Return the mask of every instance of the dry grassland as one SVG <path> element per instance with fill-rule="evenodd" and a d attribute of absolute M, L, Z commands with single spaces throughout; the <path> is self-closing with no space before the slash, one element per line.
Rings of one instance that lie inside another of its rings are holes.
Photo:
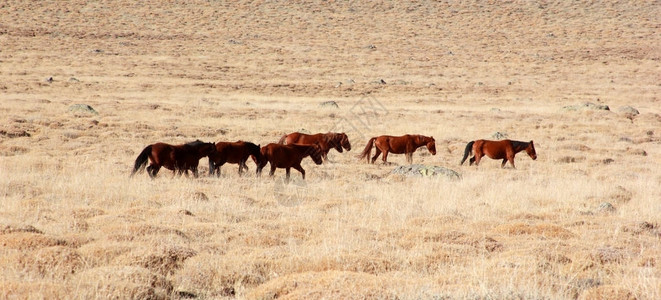
<path fill-rule="evenodd" d="M 0 12 L 0 299 L 145 298 L 352 299 L 476 299 L 661 299 L 661 41 L 661 6 L 658 1 L 346 1 L 302 1 L 298 3 L 197 1 L 3 1 Z M 283 185 L 284 170 L 277 170 L 275 178 L 254 178 L 255 165 L 249 162 L 250 176 L 238 177 L 236 164 L 223 166 L 221 179 L 206 176 L 206 158 L 201 160 L 201 178 L 174 178 L 164 169 L 154 181 L 144 173 L 128 178 L 137 153 L 153 142 L 230 141 L 242 139 L 265 145 L 297 129 L 311 132 L 346 131 L 354 148 L 349 153 L 330 152 L 331 162 L 318 167 L 306 158 L 307 181 L 293 170 L 293 183 Z M 433 157 L 423 147 L 414 154 L 413 162 L 446 167 L 461 173 L 462 179 L 410 178 L 389 174 L 394 167 L 405 163 L 404 155 L 390 155 L 391 165 L 369 165 L 355 158 L 371 136 L 401 133 L 433 135 L 439 152 Z M 517 169 L 499 167 L 501 162 L 487 159 L 479 167 L 459 165 L 467 141 L 490 137 L 498 131 L 515 140 L 534 140 L 539 158 L 534 162 L 522 152 L 516 157 Z M 609 106 L 610 110 L 562 108 L 587 102 Z M 91 105 L 99 114 L 68 110 L 73 103 Z M 340 108 L 319 107 L 323 101 L 335 101 Z M 627 105 L 641 113 L 622 112 Z"/>

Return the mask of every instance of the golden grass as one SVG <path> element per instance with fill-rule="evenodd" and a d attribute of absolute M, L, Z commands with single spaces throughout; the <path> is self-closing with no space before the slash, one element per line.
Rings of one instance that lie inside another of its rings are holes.
<path fill-rule="evenodd" d="M 374 299 L 392 298 L 661 299 L 661 188 L 661 123 L 659 71 L 658 3 L 647 1 L 631 3 L 573 2 L 427 2 L 301 3 L 293 4 L 191 1 L 178 3 L 119 1 L 96 3 L 10 1 L 0 6 L 0 163 L 0 298 L 57 299 L 123 298 Z M 292 184 L 283 184 L 284 170 L 255 179 L 252 161 L 248 176 L 238 177 L 236 165 L 224 165 L 221 178 L 207 177 L 207 160 L 200 161 L 201 178 L 177 178 L 165 169 L 152 181 L 144 172 L 128 178 L 136 156 L 146 145 L 156 142 L 223 141 L 248 140 L 264 146 L 297 129 L 311 132 L 346 131 L 353 146 L 349 153 L 330 152 L 331 162 L 318 167 L 305 159 L 306 181 L 292 170 Z M 463 179 L 409 178 L 389 173 L 396 166 L 406 163 L 403 155 L 389 155 L 389 165 L 369 165 L 355 158 L 371 136 L 416 133 L 435 136 L 438 155 L 432 156 L 423 147 L 413 155 L 414 163 L 443 166 L 458 171 Z M 491 137 L 498 131 L 515 140 L 534 140 L 539 158 L 534 162 L 522 152 L 516 158 L 517 169 L 500 169 L 500 162 L 485 158 L 479 167 L 459 165 L 467 141 Z M 586 102 L 609 106 L 610 111 L 562 108 Z M 90 104 L 99 114 L 67 111 L 71 104 Z M 340 108 L 321 108 L 320 102 L 334 100 Z M 626 105 L 640 110 L 638 116 L 619 110 Z"/>

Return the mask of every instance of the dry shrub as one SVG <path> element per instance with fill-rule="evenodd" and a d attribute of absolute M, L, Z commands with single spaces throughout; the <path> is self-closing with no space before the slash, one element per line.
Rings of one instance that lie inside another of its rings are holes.
<path fill-rule="evenodd" d="M 320 260 L 314 262 L 308 267 L 314 271 L 326 271 L 330 270 L 347 271 L 372 274 L 376 275 L 398 270 L 404 265 L 398 259 L 390 256 L 385 253 L 380 253 L 372 251 L 367 253 L 347 253 L 337 256 L 324 256 L 320 258 Z"/>
<path fill-rule="evenodd" d="M 478 234 L 467 233 L 454 230 L 446 231 L 435 231 L 430 231 L 412 232 L 402 237 L 399 245 L 406 249 L 410 249 L 422 243 L 441 243 L 453 246 L 461 246 L 463 251 L 468 250 L 472 253 L 479 252 L 483 252 L 487 253 L 500 251 L 503 249 L 503 245 L 499 242 L 491 237 Z"/>
<path fill-rule="evenodd" d="M 85 270 L 77 275 L 74 280 L 76 282 L 74 294 L 80 299 L 167 299 L 171 298 L 173 288 L 171 283 L 163 276 L 156 274 L 145 268 L 130 266 L 112 266 L 108 267 L 102 267 Z"/>
<path fill-rule="evenodd" d="M 248 294 L 246 298 L 255 299 L 373 299 L 393 299 L 398 298 L 395 292 L 391 291 L 389 287 L 401 287 L 401 280 L 387 277 L 376 276 L 364 273 L 344 271 L 326 271 L 324 272 L 312 272 L 300 273 L 279 277 L 275 279 L 257 287 Z"/>
<path fill-rule="evenodd" d="M 536 235 L 547 238 L 558 238 L 565 239 L 570 238 L 576 236 L 572 232 L 561 227 L 553 224 L 540 224 L 532 225 L 521 223 L 517 223 L 513 224 L 504 224 L 496 227 L 494 230 L 496 232 L 509 235 Z"/>
<path fill-rule="evenodd" d="M 608 285 L 604 285 L 591 288 L 585 291 L 580 295 L 579 299 L 584 300 L 599 300 L 603 299 L 614 300 L 632 300 L 637 299 L 632 292 L 626 289 L 616 286 Z"/>
<path fill-rule="evenodd" d="M 615 263 L 620 263 L 630 256 L 627 252 L 621 249 L 610 247 L 604 247 L 596 249 L 593 253 L 590 254 L 590 258 L 594 261 L 600 264 Z"/>
<path fill-rule="evenodd" d="M 140 266 L 151 270 L 157 273 L 165 275 L 173 274 L 177 269 L 181 267 L 184 261 L 189 258 L 197 255 L 197 252 L 189 248 L 177 246 L 166 246 L 155 249 L 152 247 L 134 248 L 132 252 L 126 254 L 118 257 L 113 263 L 116 264 L 131 266 Z"/>
<path fill-rule="evenodd" d="M 86 207 L 84 208 L 78 208 L 73 210 L 72 212 L 72 216 L 77 219 L 81 219 L 82 220 L 101 215 L 105 215 L 105 211 L 101 209 L 90 207 Z"/>
<path fill-rule="evenodd" d="M 80 254 L 74 249 L 61 246 L 54 246 L 28 251 L 22 251 L 4 255 L 0 257 L 0 261 L 5 268 L 17 271 L 21 277 L 28 276 L 37 278 L 64 279 L 70 276 L 83 268 L 84 262 Z"/>
<path fill-rule="evenodd" d="M 213 255 L 201 254 L 187 260 L 179 271 L 175 273 L 174 280 L 177 284 L 178 289 L 195 293 L 201 296 L 206 292 L 208 297 L 227 296 L 231 296 L 238 290 L 245 288 L 251 288 L 263 283 L 275 274 L 274 270 L 279 263 L 276 259 L 258 258 L 249 256 L 231 255 Z"/>
<path fill-rule="evenodd" d="M 3 234 L 8 234 L 18 232 L 26 232 L 39 234 L 43 234 L 43 232 L 30 225 L 21 226 L 15 225 L 3 225 L 5 226 L 0 226 L 0 234 L 5 235 Z"/>
<path fill-rule="evenodd" d="M 66 241 L 53 237 L 48 236 L 41 234 L 30 232 L 15 232 L 8 234 L 0 235 L 0 246 L 12 249 L 28 250 L 56 246 L 62 246 L 66 245 Z"/>
<path fill-rule="evenodd" d="M 61 282 L 59 283 L 44 282 L 14 281 L 0 281 L 0 298 L 3 299 L 70 299 L 70 288 L 65 284 Z"/>
<path fill-rule="evenodd" d="M 541 220 L 539 221 L 548 220 L 552 220 L 557 219 L 557 216 L 549 214 L 540 214 L 522 213 L 518 213 L 507 217 L 507 220 Z"/>
<path fill-rule="evenodd" d="M 128 224 L 124 225 L 120 224 L 115 224 L 102 227 L 101 232 L 106 235 L 107 239 L 113 241 L 138 241 L 143 240 L 166 239 L 170 241 L 174 240 L 181 242 L 186 242 L 188 239 L 187 235 L 183 232 L 179 230 L 162 226 L 143 223 L 137 224 Z"/>
<path fill-rule="evenodd" d="M 409 219 L 407 223 L 414 226 L 425 227 L 437 227 L 455 223 L 459 223 L 463 220 L 459 217 L 450 215 L 445 216 L 425 217 L 413 218 Z"/>
<path fill-rule="evenodd" d="M 135 245 L 130 243 L 113 242 L 103 241 L 98 241 L 83 245 L 78 250 L 81 255 L 85 258 L 85 260 L 93 266 L 109 265 L 119 257 L 131 252 Z"/>

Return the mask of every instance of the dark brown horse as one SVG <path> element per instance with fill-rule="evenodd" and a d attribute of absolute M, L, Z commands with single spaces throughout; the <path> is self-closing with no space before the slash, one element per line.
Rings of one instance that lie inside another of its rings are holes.
<path fill-rule="evenodd" d="M 432 155 L 436 155 L 435 142 L 434 138 L 421 135 L 406 135 L 397 137 L 393 136 L 381 135 L 383 136 L 374 137 L 369 140 L 365 148 L 361 154 L 360 159 L 366 158 L 370 163 L 370 154 L 373 144 L 376 148 L 376 154 L 371 159 L 372 164 L 383 151 L 382 161 L 386 164 L 388 153 L 400 154 L 405 153 L 407 162 L 412 164 L 412 155 L 418 147 L 425 146 Z"/>
<path fill-rule="evenodd" d="M 312 135 L 296 132 L 282 136 L 278 143 L 281 144 L 304 144 L 308 145 L 317 144 L 323 152 L 322 155 L 325 162 L 327 159 L 327 155 L 331 149 L 335 149 L 342 154 L 343 150 L 351 151 L 351 146 L 348 137 L 345 133 L 336 133 L 332 132 L 324 133 L 320 133 Z"/>
<path fill-rule="evenodd" d="M 271 169 L 269 175 L 273 177 L 276 168 L 286 168 L 286 180 L 288 183 L 290 176 L 290 169 L 293 168 L 301 172 L 303 180 L 305 177 L 305 171 L 301 166 L 301 162 L 305 157 L 310 156 L 314 163 L 318 165 L 322 164 L 322 152 L 319 146 L 315 144 L 313 145 L 292 144 L 284 145 L 272 143 L 261 148 L 261 157 L 257 169 L 257 176 L 261 175 L 262 170 L 268 161 Z"/>
<path fill-rule="evenodd" d="M 239 175 L 242 175 L 244 169 L 248 170 L 246 162 L 249 157 L 252 157 L 253 161 L 257 164 L 261 155 L 260 152 L 260 146 L 250 142 L 240 141 L 235 142 L 218 142 L 215 144 L 216 152 L 209 155 L 209 174 L 213 175 L 215 172 L 217 176 L 220 176 L 220 168 L 226 163 L 239 164 Z"/>
<path fill-rule="evenodd" d="M 159 171 L 161 167 L 171 170 L 176 174 L 180 175 L 185 172 L 188 177 L 188 170 L 192 171 L 194 176 L 198 177 L 197 167 L 201 158 L 213 154 L 216 150 L 214 143 L 207 143 L 197 140 L 196 141 L 180 145 L 172 145 L 164 143 L 158 143 L 152 144 L 143 149 L 135 161 L 134 168 L 131 174 L 131 177 L 145 166 L 148 160 L 152 163 L 146 168 L 149 175 L 153 179 Z"/>
<path fill-rule="evenodd" d="M 486 140 L 476 140 L 468 143 L 465 149 L 463 158 L 460 164 L 463 164 L 471 152 L 475 154 L 470 160 L 469 166 L 475 163 L 476 167 L 483 156 L 487 156 L 493 159 L 502 159 L 501 167 L 504 168 L 508 160 L 514 169 L 515 167 L 514 162 L 514 158 L 517 153 L 525 150 L 528 155 L 535 161 L 537 157 L 533 141 L 527 142 L 507 140 L 494 141 Z"/>

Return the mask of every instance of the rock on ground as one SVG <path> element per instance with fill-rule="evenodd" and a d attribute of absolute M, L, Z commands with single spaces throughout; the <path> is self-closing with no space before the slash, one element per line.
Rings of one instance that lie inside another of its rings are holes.
<path fill-rule="evenodd" d="M 409 165 L 399 166 L 391 171 L 391 174 L 399 174 L 407 176 L 423 177 L 442 176 L 454 180 L 461 179 L 461 175 L 453 170 L 438 166 L 431 166 L 419 164 L 413 164 Z"/>

